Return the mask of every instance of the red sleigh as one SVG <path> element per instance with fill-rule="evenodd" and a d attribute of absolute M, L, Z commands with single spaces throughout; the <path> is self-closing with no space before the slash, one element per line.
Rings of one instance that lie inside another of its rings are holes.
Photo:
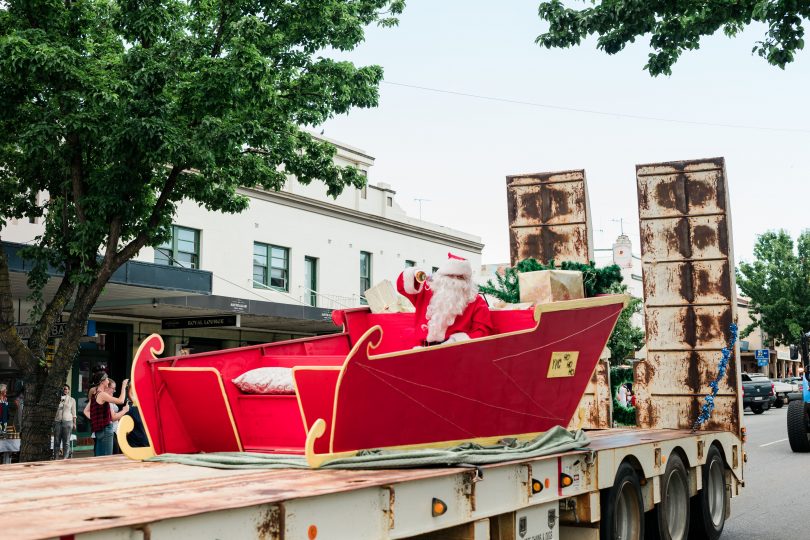
<path fill-rule="evenodd" d="M 151 447 L 145 448 L 122 446 L 126 455 L 139 460 L 155 454 L 242 451 L 305 455 L 313 468 L 328 460 L 353 455 L 363 449 L 444 447 L 467 441 L 489 443 L 505 437 L 532 438 L 556 425 L 568 425 L 627 298 L 617 295 L 544 304 L 532 310 L 491 312 L 496 334 L 465 342 L 414 349 L 413 314 L 373 314 L 366 308 L 333 312 L 334 323 L 343 326 L 343 333 L 185 356 L 157 358 L 164 348 L 161 337 L 153 334 L 141 344 L 132 367 L 132 385 Z M 231 380 L 245 372 L 258 367 L 291 367 L 296 395 L 259 395 L 242 393 Z M 131 421 L 121 423 L 119 439 L 131 429 Z"/>

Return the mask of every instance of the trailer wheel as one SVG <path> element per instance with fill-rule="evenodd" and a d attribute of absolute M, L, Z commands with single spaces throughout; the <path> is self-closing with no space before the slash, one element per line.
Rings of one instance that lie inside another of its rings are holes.
<path fill-rule="evenodd" d="M 688 473 L 682 460 L 678 454 L 671 454 L 664 474 L 661 478 L 661 501 L 657 506 L 650 517 L 655 519 L 647 522 L 657 534 L 655 538 L 662 540 L 684 540 L 688 537 L 690 520 L 690 505 Z"/>
<path fill-rule="evenodd" d="M 793 401 L 789 403 L 787 413 L 787 428 L 789 443 L 793 452 L 810 452 L 810 407 L 802 401 Z"/>
<path fill-rule="evenodd" d="M 763 413 L 764 411 L 763 407 L 760 405 L 752 405 L 750 408 L 753 413 L 758 415 Z"/>
<path fill-rule="evenodd" d="M 691 500 L 690 538 L 705 540 L 716 540 L 720 538 L 723 530 L 729 503 L 728 493 L 725 484 L 725 464 L 719 451 L 715 446 L 711 446 L 708 452 L 707 459 L 702 469 L 702 489 Z"/>
<path fill-rule="evenodd" d="M 600 525 L 600 538 L 614 540 L 642 540 L 644 536 L 644 516 L 643 501 L 640 483 L 637 473 L 629 463 L 624 462 L 618 468 L 613 486 L 603 491 L 601 495 L 602 518 Z"/>

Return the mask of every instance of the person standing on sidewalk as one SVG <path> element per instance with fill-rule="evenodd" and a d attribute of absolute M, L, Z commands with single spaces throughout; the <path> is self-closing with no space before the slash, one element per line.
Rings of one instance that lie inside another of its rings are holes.
<path fill-rule="evenodd" d="M 70 388 L 66 383 L 63 387 L 63 395 L 58 406 L 54 426 L 54 455 L 57 459 L 61 450 L 63 459 L 67 459 L 70 455 L 70 451 L 71 447 L 70 442 L 71 435 L 76 426 L 76 400 L 70 396 Z"/>
<path fill-rule="evenodd" d="M 102 372 L 98 377 L 95 394 L 89 403 L 89 415 L 91 419 L 91 425 L 96 439 L 95 456 L 112 456 L 114 431 L 112 422 L 118 420 L 130 409 L 126 404 L 121 410 L 113 415 L 109 403 L 120 405 L 124 403 L 128 379 L 122 382 L 121 395 L 116 399 L 109 391 L 109 380 L 106 374 Z"/>

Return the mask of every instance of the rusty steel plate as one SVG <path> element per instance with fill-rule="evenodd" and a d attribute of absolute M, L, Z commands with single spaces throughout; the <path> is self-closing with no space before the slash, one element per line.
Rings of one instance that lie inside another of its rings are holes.
<path fill-rule="evenodd" d="M 638 407 L 637 425 L 647 428 L 690 428 L 698 416 L 705 395 L 711 392 L 709 384 L 716 377 L 720 358 L 729 338 L 729 325 L 736 320 L 735 281 L 727 180 L 722 157 L 702 160 L 640 165 L 636 168 L 638 190 L 647 352 L 647 358 L 637 364 L 634 373 Z M 741 398 L 737 390 L 739 383 L 739 351 L 737 346 L 726 376 L 720 383 L 711 420 L 701 429 L 724 429 L 739 434 L 741 422 Z"/>
<path fill-rule="evenodd" d="M 612 405 L 611 401 L 608 362 L 606 359 L 598 362 L 591 379 L 569 424 L 567 429 L 603 429 L 611 427 L 611 419 Z"/>
<path fill-rule="evenodd" d="M 723 260 L 705 260 L 707 261 L 664 262 L 657 264 L 656 272 L 649 272 L 649 279 L 644 281 L 644 295 L 647 306 L 657 307 L 687 305 L 692 303 L 701 304 L 727 304 L 730 296 L 729 288 L 730 282 L 728 274 L 729 270 L 728 264 Z"/>
<path fill-rule="evenodd" d="M 586 263 L 592 260 L 592 235 L 589 220 L 589 211 L 587 189 L 584 170 L 516 175 L 507 177 L 507 199 L 510 230 L 510 252 L 512 264 L 530 257 L 545 263 L 553 259 L 557 262 L 570 261 Z"/>
<path fill-rule="evenodd" d="M 639 185 L 639 218 L 657 218 L 704 214 L 718 214 L 725 213 L 725 189 L 722 172 L 722 167 L 709 170 L 698 170 L 690 172 L 677 172 L 669 168 L 660 168 L 638 167 L 637 175 L 644 178 L 645 182 Z"/>
<path fill-rule="evenodd" d="M 653 260 L 657 262 L 669 260 L 723 258 L 728 256 L 729 246 L 728 227 L 725 215 L 705 215 L 701 216 L 642 220 L 640 225 L 641 243 L 646 249 L 642 249 L 642 262 Z"/>

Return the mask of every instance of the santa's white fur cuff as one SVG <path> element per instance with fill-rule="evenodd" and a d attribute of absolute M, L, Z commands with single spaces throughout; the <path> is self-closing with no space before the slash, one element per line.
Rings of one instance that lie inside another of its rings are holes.
<path fill-rule="evenodd" d="M 424 283 L 420 283 L 418 287 L 414 287 L 415 280 L 415 276 L 416 272 L 421 271 L 415 267 L 407 267 L 403 272 L 403 287 L 405 291 L 409 294 L 416 294 L 420 292 L 424 286 Z"/>

